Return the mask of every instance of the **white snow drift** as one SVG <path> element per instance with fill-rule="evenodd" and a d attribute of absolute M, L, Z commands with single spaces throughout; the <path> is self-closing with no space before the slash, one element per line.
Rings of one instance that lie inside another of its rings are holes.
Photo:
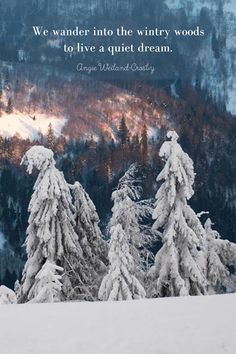
<path fill-rule="evenodd" d="M 46 304 L 0 305 L 1 318 L 0 325 L 0 332 L 1 354 L 96 354 L 216 354 L 234 354 L 236 346 L 235 326 L 236 295 L 219 295 L 215 296 L 186 297 L 120 302 L 89 302 Z"/>

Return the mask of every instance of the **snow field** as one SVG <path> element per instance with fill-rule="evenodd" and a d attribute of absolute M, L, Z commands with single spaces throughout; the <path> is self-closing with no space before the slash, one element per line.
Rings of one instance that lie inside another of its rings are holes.
<path fill-rule="evenodd" d="M 223 353 L 234 354 L 236 346 L 236 326 L 235 322 L 236 302 L 236 295 L 219 295 L 215 296 L 183 297 L 119 302 L 87 302 L 47 304 L 1 305 L 0 310 L 1 315 L 0 332 L 1 354 L 121 354 L 219 354 Z"/>

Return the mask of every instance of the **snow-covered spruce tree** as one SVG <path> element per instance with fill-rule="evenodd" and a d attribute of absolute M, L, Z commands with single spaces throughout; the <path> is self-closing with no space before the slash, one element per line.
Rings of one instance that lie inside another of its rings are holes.
<path fill-rule="evenodd" d="M 156 205 L 153 215 L 154 223 L 153 228 L 162 231 L 162 239 L 163 245 L 156 255 L 155 263 L 148 273 L 149 289 L 149 296 L 154 297 L 192 295 L 207 294 L 206 269 L 206 257 L 205 232 L 197 216 L 187 203 L 194 193 L 192 186 L 194 182 L 194 172 L 193 163 L 189 156 L 184 152 L 178 142 L 178 136 L 176 132 L 170 131 L 166 136 L 171 140 L 164 143 L 160 150 L 160 157 L 164 159 L 165 165 L 157 178 L 157 182 L 163 181 L 156 195 Z"/>
<path fill-rule="evenodd" d="M 17 303 L 17 299 L 15 293 L 10 289 L 3 285 L 1 286 L 0 287 L 0 304 L 13 304 Z"/>
<path fill-rule="evenodd" d="M 62 285 L 61 281 L 62 277 L 59 273 L 63 273 L 63 268 L 62 268 L 47 260 L 44 264 L 40 271 L 36 275 L 34 284 L 30 291 L 29 296 L 32 300 L 29 302 L 38 303 L 48 303 L 57 302 L 61 301 L 62 297 Z"/>
<path fill-rule="evenodd" d="M 143 272 L 144 260 L 144 255 L 146 255 L 146 245 L 148 237 L 145 229 L 142 225 L 142 222 L 152 211 L 150 204 L 145 201 L 140 201 L 142 192 L 140 173 L 137 164 L 132 164 L 124 175 L 119 181 L 117 189 L 112 194 L 112 200 L 114 203 L 112 210 L 112 216 L 109 225 L 109 229 L 118 224 L 121 225 L 126 235 L 130 249 L 130 253 L 134 260 L 136 276 L 141 280 L 144 274 Z"/>
<path fill-rule="evenodd" d="M 145 291 L 143 287 L 139 281 L 134 275 L 134 269 L 135 265 L 132 257 L 129 252 L 129 246 L 128 242 L 127 237 L 121 225 L 117 224 L 111 228 L 111 236 L 109 254 L 109 262 L 110 262 L 108 274 L 104 278 L 100 287 L 99 294 L 99 299 L 105 301 L 109 300 L 112 301 L 118 301 L 125 300 L 140 299 L 145 297 Z"/>
<path fill-rule="evenodd" d="M 97 213 L 96 208 L 89 196 L 78 181 L 75 184 L 70 186 L 74 197 L 75 217 L 75 230 L 78 236 L 79 242 L 83 253 L 84 265 L 83 277 L 86 287 L 89 288 L 95 299 L 97 296 L 100 283 L 101 285 L 101 280 L 107 270 L 108 259 L 107 258 L 108 249 L 107 244 L 102 238 L 101 231 L 99 227 L 99 217 Z M 82 289 L 76 288 L 80 291 Z"/>
<path fill-rule="evenodd" d="M 75 271 L 80 275 L 83 271 L 82 249 L 79 244 L 77 235 L 75 231 L 74 211 L 71 199 L 70 191 L 62 173 L 56 169 L 52 151 L 41 146 L 34 146 L 27 152 L 23 158 L 22 163 L 28 165 L 27 170 L 30 174 L 34 167 L 40 172 L 34 187 L 34 191 L 29 206 L 29 225 L 27 229 L 26 250 L 28 258 L 24 268 L 20 289 L 18 296 L 19 302 L 27 302 L 37 295 L 32 291 L 37 275 L 41 270 L 45 263 L 49 261 L 64 269 L 64 274 L 62 278 L 62 282 L 63 286 L 62 290 L 64 299 L 67 299 L 67 294 L 72 292 L 77 280 L 74 276 Z"/>
<path fill-rule="evenodd" d="M 236 261 L 236 244 L 232 243 L 229 241 L 220 239 L 220 236 L 218 232 L 212 229 L 212 221 L 208 218 L 204 225 L 207 239 L 207 276 L 209 285 L 209 293 L 223 293 L 227 289 L 230 291 L 236 291 L 236 280 L 235 276 L 230 273 L 229 266 L 233 265 Z"/>

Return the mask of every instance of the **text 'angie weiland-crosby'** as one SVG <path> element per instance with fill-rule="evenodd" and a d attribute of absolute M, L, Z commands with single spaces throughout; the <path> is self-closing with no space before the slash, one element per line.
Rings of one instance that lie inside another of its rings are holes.
<path fill-rule="evenodd" d="M 149 72 L 152 76 L 156 70 L 156 68 L 148 63 L 141 65 L 136 64 L 138 63 L 128 63 L 125 65 L 119 65 L 115 63 L 113 64 L 106 63 L 102 63 L 98 62 L 97 65 L 90 66 L 84 65 L 85 64 L 81 62 L 77 64 L 76 70 L 79 72 L 85 72 L 88 74 L 90 74 L 94 72 L 129 72 Z"/>

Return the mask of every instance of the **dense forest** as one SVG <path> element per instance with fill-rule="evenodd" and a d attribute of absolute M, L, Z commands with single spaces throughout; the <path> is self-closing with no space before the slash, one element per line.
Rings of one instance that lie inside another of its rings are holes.
<path fill-rule="evenodd" d="M 153 198 L 158 186 L 155 179 L 162 166 L 162 162 L 159 156 L 159 149 L 164 140 L 169 125 L 164 125 L 158 132 L 158 136 L 150 138 L 144 116 L 142 117 L 143 123 L 139 133 L 133 134 L 126 123 L 125 112 L 120 117 L 115 140 L 106 136 L 101 133 L 98 139 L 91 136 L 85 139 L 81 138 L 67 138 L 62 135 L 57 137 L 49 123 L 47 136 L 39 135 L 36 140 L 23 139 L 16 135 L 11 138 L 0 138 L 0 148 L 1 176 L 0 180 L 1 230 L 7 242 L 7 247 L 1 251 L 1 278 L 4 283 L 12 287 L 15 280 L 20 274 L 25 257 L 25 250 L 22 246 L 25 240 L 28 216 L 27 210 L 35 179 L 35 175 L 29 176 L 20 164 L 23 155 L 32 145 L 42 145 L 54 150 L 57 166 L 64 174 L 69 184 L 79 180 L 95 204 L 101 221 L 100 225 L 103 233 L 107 235 L 107 224 L 109 220 L 112 206 L 111 195 L 120 178 L 132 163 L 136 162 L 140 167 L 140 175 L 143 181 L 143 199 Z M 175 125 L 179 131 L 182 145 L 194 161 L 196 170 L 195 195 L 191 203 L 196 211 L 209 210 L 217 226 L 223 237 L 235 241 L 235 217 L 234 180 L 233 180 L 235 165 L 234 159 L 235 149 L 234 145 L 230 142 L 235 133 L 235 124 L 228 114 L 221 111 L 210 102 L 203 93 L 199 93 L 189 88 L 182 91 L 183 100 L 173 100 L 164 90 L 159 90 L 159 101 L 160 109 L 167 109 L 175 119 Z M 155 104 L 152 97 L 148 95 L 147 99 L 151 105 Z M 153 245 L 154 249 L 159 248 L 158 243 Z M 215 128 L 211 129 L 214 120 Z"/>

